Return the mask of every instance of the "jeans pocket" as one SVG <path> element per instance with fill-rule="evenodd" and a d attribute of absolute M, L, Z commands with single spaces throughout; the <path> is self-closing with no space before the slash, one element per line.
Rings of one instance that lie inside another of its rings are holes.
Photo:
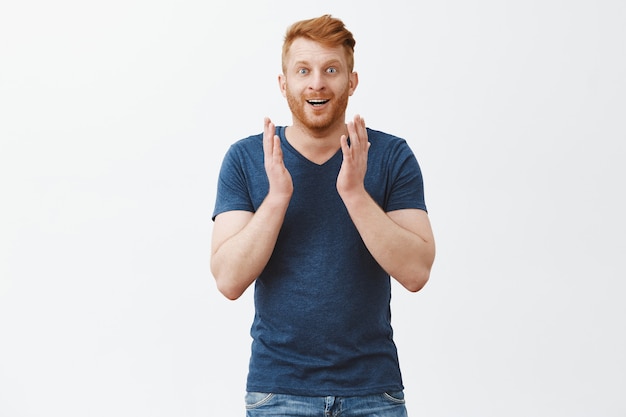
<path fill-rule="evenodd" d="M 398 391 L 396 392 L 387 392 L 383 394 L 384 398 L 385 398 L 390 401 L 397 404 L 404 404 L 405 402 L 404 395 L 403 391 Z"/>
<path fill-rule="evenodd" d="M 274 395 L 273 393 L 251 392 L 247 392 L 245 397 L 245 401 L 246 409 L 252 409 L 260 407 L 270 401 Z"/>

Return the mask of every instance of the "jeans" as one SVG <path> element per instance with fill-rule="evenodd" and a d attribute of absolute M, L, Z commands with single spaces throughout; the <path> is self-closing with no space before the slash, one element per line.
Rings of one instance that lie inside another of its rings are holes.
<path fill-rule="evenodd" d="M 324 397 L 311 397 L 269 393 L 247 392 L 246 397 L 246 417 L 264 417 L 268 416 L 283 417 L 394 417 L 407 417 L 407 414 L 403 392 L 387 393 L 363 396 L 339 397 L 330 396 Z"/>

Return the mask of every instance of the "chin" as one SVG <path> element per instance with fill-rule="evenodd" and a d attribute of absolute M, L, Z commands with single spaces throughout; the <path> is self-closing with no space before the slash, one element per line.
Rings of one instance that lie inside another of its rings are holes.
<path fill-rule="evenodd" d="M 345 121 L 341 119 L 345 113 L 338 112 L 337 109 L 331 109 L 331 111 L 327 114 L 317 116 L 305 114 L 297 115 L 303 117 L 297 117 L 302 124 L 306 127 L 311 130 L 322 131 L 331 128 L 339 123 L 343 123 Z"/>

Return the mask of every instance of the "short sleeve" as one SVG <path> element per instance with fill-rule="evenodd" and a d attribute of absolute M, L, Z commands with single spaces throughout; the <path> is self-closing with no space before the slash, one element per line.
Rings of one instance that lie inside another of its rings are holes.
<path fill-rule="evenodd" d="M 250 197 L 247 184 L 241 156 L 235 147 L 231 145 L 224 158 L 220 170 L 217 187 L 216 201 L 212 217 L 213 221 L 218 214 L 228 211 L 237 210 L 254 211 L 254 207 Z"/>
<path fill-rule="evenodd" d="M 414 154 L 406 142 L 403 139 L 394 150 L 391 156 L 390 170 L 391 186 L 386 205 L 385 211 L 389 211 L 412 208 L 427 210 L 425 202 L 424 189 L 422 174 L 419 164 Z"/>

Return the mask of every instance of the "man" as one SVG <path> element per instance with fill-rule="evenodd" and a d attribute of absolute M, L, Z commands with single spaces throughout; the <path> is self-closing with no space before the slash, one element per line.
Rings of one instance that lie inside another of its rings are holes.
<path fill-rule="evenodd" d="M 434 240 L 424 201 L 422 178 L 418 162 L 404 140 L 366 127 L 363 117 L 357 116 L 346 124 L 345 115 L 348 100 L 358 86 L 358 75 L 353 70 L 354 39 L 341 20 L 327 15 L 293 24 L 286 33 L 282 56 L 282 73 L 277 79 L 292 113 L 292 126 L 278 128 L 266 117 L 263 133 L 234 143 L 225 156 L 219 178 L 213 230 L 211 268 L 219 290 L 229 299 L 236 299 L 255 281 L 255 316 L 251 331 L 253 340 L 247 385 L 246 405 L 248 416 L 307 416 L 311 415 L 374 416 L 406 416 L 402 381 L 390 321 L 390 275 L 410 291 L 419 291 L 427 282 L 435 254 Z"/>

